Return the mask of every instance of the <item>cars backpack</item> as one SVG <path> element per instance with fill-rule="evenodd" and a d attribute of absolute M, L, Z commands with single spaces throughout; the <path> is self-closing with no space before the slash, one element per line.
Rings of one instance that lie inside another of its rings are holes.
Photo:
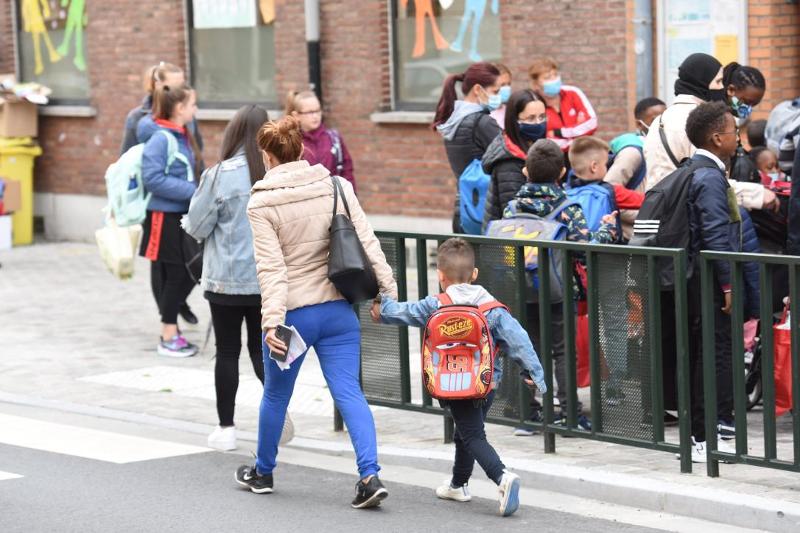
<path fill-rule="evenodd" d="M 500 308 L 508 310 L 503 304 L 495 300 L 479 306 L 461 305 L 454 305 L 452 300 L 445 292 L 437 296 L 440 306 L 429 318 L 424 330 L 422 345 L 422 372 L 423 382 L 430 396 L 442 400 L 471 400 L 484 398 L 491 392 L 494 364 L 497 348 L 492 338 L 486 315 L 492 309 Z"/>
<path fill-rule="evenodd" d="M 516 201 L 509 202 L 506 212 L 511 216 L 503 219 L 492 221 L 487 228 L 487 236 L 506 239 L 543 240 L 563 241 L 567 238 L 567 227 L 557 220 L 560 214 L 567 208 L 576 204 L 566 199 L 545 217 L 518 212 L 516 208 Z M 551 250 L 550 256 L 550 300 L 554 303 L 563 301 L 563 286 L 562 277 L 563 250 Z M 525 270 L 528 275 L 526 281 L 532 297 L 538 295 L 540 285 L 539 274 L 539 258 L 538 247 L 534 246 L 524 246 Z M 514 247 L 506 247 L 504 263 L 506 267 L 512 267 L 514 263 Z M 532 298 L 531 301 L 538 301 L 538 298 Z"/>
<path fill-rule="evenodd" d="M 588 227 L 590 231 L 595 232 L 600 228 L 602 222 L 602 218 L 616 210 L 616 202 L 613 185 L 602 182 L 597 182 L 577 187 L 573 186 L 569 186 L 566 190 L 567 197 L 573 202 L 580 205 L 587 222 Z"/>
<path fill-rule="evenodd" d="M 465 169 L 460 176 L 458 182 L 460 202 L 459 208 L 461 225 L 463 230 L 466 234 L 481 235 L 486 197 L 491 177 L 483 171 L 480 159 L 474 159 Z"/>
<path fill-rule="evenodd" d="M 107 214 L 114 219 L 118 226 L 125 227 L 143 223 L 146 216 L 146 209 L 151 197 L 151 193 L 147 192 L 144 187 L 141 166 L 145 142 L 132 147 L 121 156 L 116 162 L 111 164 L 106 171 L 105 178 L 108 199 Z M 189 173 L 189 181 L 193 180 L 192 166 L 184 154 L 180 153 L 177 140 L 167 130 L 159 130 L 167 139 L 167 160 L 165 172 L 169 169 L 173 162 L 177 159 L 185 164 Z"/>

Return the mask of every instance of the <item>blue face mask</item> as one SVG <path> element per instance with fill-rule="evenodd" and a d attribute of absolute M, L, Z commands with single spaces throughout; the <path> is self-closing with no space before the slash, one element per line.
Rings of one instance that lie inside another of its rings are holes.
<path fill-rule="evenodd" d="M 739 118 L 743 120 L 747 119 L 752 113 L 753 107 L 745 103 L 740 100 L 736 96 L 732 96 L 730 104 L 732 109 L 735 115 Z"/>
<path fill-rule="evenodd" d="M 492 94 L 488 95 L 488 103 L 483 104 L 484 108 L 490 110 L 488 111 L 493 111 L 499 108 L 502 104 L 501 94 Z"/>
<path fill-rule="evenodd" d="M 545 138 L 547 129 L 547 125 L 546 121 L 538 124 L 522 123 L 523 122 L 518 123 L 520 131 L 520 135 L 524 138 L 532 142 L 535 142 L 540 139 Z"/>
<path fill-rule="evenodd" d="M 562 87 L 562 82 L 560 76 L 554 80 L 546 82 L 542 85 L 542 90 L 545 95 L 550 97 L 554 97 L 559 95 Z"/>
<path fill-rule="evenodd" d="M 505 85 L 500 88 L 498 95 L 499 94 L 501 98 L 501 101 L 503 104 L 507 103 L 511 95 L 512 91 L 511 86 L 509 85 Z"/>

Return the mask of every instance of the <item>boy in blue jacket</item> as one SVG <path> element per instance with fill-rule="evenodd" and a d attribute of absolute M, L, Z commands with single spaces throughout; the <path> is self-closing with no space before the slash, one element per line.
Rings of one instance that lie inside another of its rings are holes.
<path fill-rule="evenodd" d="M 452 480 L 436 489 L 438 498 L 466 502 L 471 499 L 467 485 L 472 473 L 474 462 L 477 461 L 487 474 L 499 487 L 500 515 L 507 516 L 513 514 L 519 506 L 519 477 L 506 469 L 496 451 L 487 441 L 483 425 L 502 376 L 502 362 L 497 357 L 492 378 L 493 389 L 484 400 L 450 400 L 441 404 L 449 407 L 456 426 L 454 441 L 456 446 Z M 437 269 L 440 285 L 454 304 L 479 306 L 496 299 L 481 286 L 472 284 L 478 277 L 473 247 L 463 239 L 453 238 L 444 242 L 438 249 Z M 523 380 L 530 387 L 535 386 L 544 393 L 547 389 L 541 364 L 526 331 L 506 309 L 497 308 L 489 311 L 486 315 L 493 339 L 502 354 L 510 356 L 522 369 Z M 397 302 L 383 295 L 381 303 L 373 306 L 372 317 L 376 322 L 425 328 L 429 318 L 440 306 L 440 301 L 435 295 L 416 302 Z"/>
<path fill-rule="evenodd" d="M 725 163 L 735 154 L 738 143 L 738 130 L 733 116 L 723 102 L 703 103 L 690 113 L 685 127 L 689 139 L 698 149 L 692 159 L 702 160 L 713 165 L 699 167 L 693 175 L 688 194 L 690 239 L 689 254 L 696 266 L 689 282 L 690 323 L 692 344 L 690 348 L 692 429 L 693 439 L 692 457 L 694 462 L 706 462 L 705 438 L 733 437 L 732 336 L 730 318 L 732 306 L 730 263 L 716 260 L 713 264 L 714 276 L 715 337 L 717 380 L 718 435 L 705 436 L 702 366 L 702 352 L 701 295 L 699 279 L 699 255 L 702 250 L 729 252 L 741 252 L 743 239 L 742 230 L 742 217 L 737 205 L 735 194 L 726 177 Z M 733 451 L 726 443 L 718 441 L 718 450 L 728 452 Z"/>

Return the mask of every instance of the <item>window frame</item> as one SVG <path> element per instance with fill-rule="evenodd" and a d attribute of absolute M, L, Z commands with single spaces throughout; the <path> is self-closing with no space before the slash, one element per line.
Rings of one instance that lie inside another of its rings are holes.
<path fill-rule="evenodd" d="M 196 89 L 195 76 L 196 71 L 193 52 L 194 48 L 194 23 L 193 4 L 192 0 L 185 0 L 184 5 L 185 15 L 186 63 L 191 86 Z M 226 110 L 235 110 L 245 105 L 259 105 L 267 109 L 277 109 L 281 107 L 277 100 L 278 96 L 276 94 L 276 100 L 267 99 L 253 100 L 240 99 L 242 100 L 220 101 L 214 100 L 198 99 L 198 107 L 205 109 Z M 277 25 L 278 21 L 277 17 L 273 24 Z M 276 72 L 273 72 L 273 80 L 276 76 Z M 276 57 L 276 71 L 277 69 L 277 55 Z"/>
<path fill-rule="evenodd" d="M 21 42 L 19 34 L 22 24 L 20 19 L 21 15 L 21 11 L 18 5 L 21 0 L 11 0 L 11 13 L 12 31 L 13 37 L 12 42 L 14 57 L 15 78 L 20 82 L 24 83 L 27 81 L 22 79 L 22 64 L 21 57 L 22 53 Z M 71 106 L 85 108 L 89 108 L 91 103 L 92 81 L 90 74 L 91 70 L 87 68 L 86 76 L 88 83 L 87 93 L 85 97 L 79 98 L 68 98 L 48 97 L 49 102 L 45 105 L 54 106 Z M 87 48 L 87 57 L 88 55 L 88 46 Z"/>

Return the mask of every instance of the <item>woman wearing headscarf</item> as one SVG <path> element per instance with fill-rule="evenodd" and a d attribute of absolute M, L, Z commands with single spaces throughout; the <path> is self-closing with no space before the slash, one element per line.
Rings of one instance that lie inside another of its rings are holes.
<path fill-rule="evenodd" d="M 675 83 L 675 99 L 662 115 L 654 120 L 649 129 L 644 145 L 644 154 L 647 167 L 646 190 L 649 190 L 674 171 L 681 162 L 691 157 L 697 149 L 689 140 L 685 130 L 687 116 L 702 102 L 717 101 L 727 102 L 728 98 L 723 81 L 724 74 L 722 64 L 712 56 L 702 53 L 696 53 L 687 57 L 679 67 L 678 78 Z M 739 205 L 748 209 L 774 208 L 776 201 L 776 195 L 759 184 L 738 182 L 730 182 L 735 192 Z"/>

